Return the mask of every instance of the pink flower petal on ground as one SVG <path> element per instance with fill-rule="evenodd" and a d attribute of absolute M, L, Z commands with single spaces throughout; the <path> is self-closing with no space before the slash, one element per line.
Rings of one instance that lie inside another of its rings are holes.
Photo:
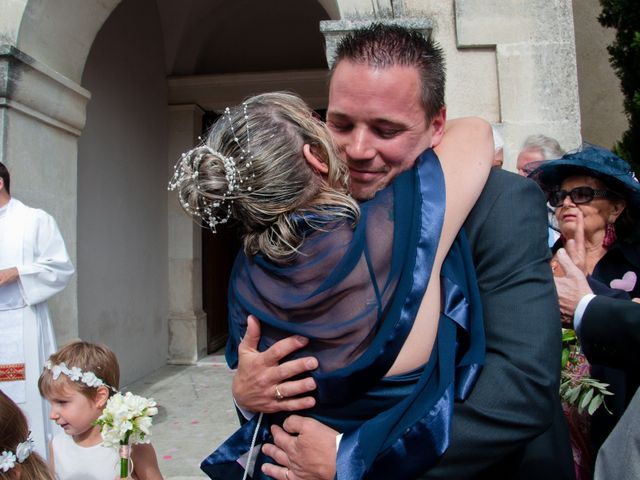
<path fill-rule="evenodd" d="M 191 424 L 198 424 L 201 423 L 197 420 L 193 420 L 192 419 Z"/>
<path fill-rule="evenodd" d="M 163 455 L 163 460 L 172 460 L 173 457 L 170 455 L 165 455 L 164 457 Z"/>

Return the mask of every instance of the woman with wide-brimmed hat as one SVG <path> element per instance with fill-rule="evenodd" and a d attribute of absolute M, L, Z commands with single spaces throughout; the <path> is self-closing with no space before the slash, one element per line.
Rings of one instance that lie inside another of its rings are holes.
<path fill-rule="evenodd" d="M 564 155 L 561 159 L 544 163 L 531 174 L 531 178 L 537 181 L 547 193 L 547 197 L 551 206 L 556 208 L 555 213 L 562 236 L 553 247 L 554 251 L 563 246 L 570 240 L 575 240 L 579 248 L 583 238 L 584 252 L 580 252 L 581 260 L 578 265 L 589 278 L 595 293 L 629 298 L 640 296 L 640 283 L 637 278 L 640 268 L 640 250 L 638 222 L 640 215 L 640 184 L 628 163 L 606 149 L 590 145 L 578 151 Z"/>
<path fill-rule="evenodd" d="M 586 145 L 578 151 L 566 154 L 561 159 L 544 163 L 531 173 L 530 177 L 537 181 L 546 192 L 549 203 L 554 208 L 561 234 L 560 238 L 553 247 L 554 254 L 560 247 L 566 247 L 575 263 L 586 274 L 594 294 L 630 299 L 640 296 L 640 248 L 638 222 L 640 215 L 640 184 L 629 164 L 606 149 L 591 145 Z M 591 363 L 591 377 L 610 384 L 609 390 L 615 395 L 607 398 L 606 405 L 613 415 L 602 408 L 595 412 L 591 420 L 590 445 L 583 445 L 576 458 L 578 478 L 590 478 L 590 470 L 597 450 L 622 414 L 628 402 L 640 383 L 637 375 Z M 569 416 L 575 457 L 576 451 L 575 424 L 571 425 L 576 419 Z M 589 359 L 589 345 L 582 345 L 584 351 Z M 588 421 L 587 416 L 581 416 L 579 422 Z M 562 272 L 554 271 L 556 275 L 562 276 Z"/>

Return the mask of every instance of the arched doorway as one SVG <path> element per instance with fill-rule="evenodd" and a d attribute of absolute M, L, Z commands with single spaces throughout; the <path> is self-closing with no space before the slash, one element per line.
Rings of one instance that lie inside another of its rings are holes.
<path fill-rule="evenodd" d="M 209 12 L 199 11 L 198 20 L 181 41 L 180 52 L 176 55 L 175 74 L 169 79 L 169 103 L 175 105 L 197 105 L 201 112 L 205 126 L 227 106 L 237 104 L 248 95 L 271 90 L 292 90 L 298 92 L 317 108 L 326 107 L 325 77 L 326 63 L 322 36 L 318 28 L 319 21 L 330 18 L 319 4 L 304 4 L 292 0 L 286 1 L 255 3 L 242 3 L 217 11 L 215 17 L 206 15 L 212 13 L 210 5 L 202 6 Z M 228 278 L 235 255 L 240 245 L 238 228 L 221 228 L 216 235 L 204 231 L 201 238 L 202 308 L 206 317 L 206 352 L 201 351 L 204 345 L 201 337 L 197 339 L 197 357 L 220 348 L 226 340 L 227 326 L 227 296 Z M 197 325 L 203 321 L 196 312 L 192 319 Z M 174 345 L 182 342 L 175 336 L 171 336 Z M 198 28 L 205 23 L 209 28 Z M 240 20 L 243 28 L 237 28 Z"/>

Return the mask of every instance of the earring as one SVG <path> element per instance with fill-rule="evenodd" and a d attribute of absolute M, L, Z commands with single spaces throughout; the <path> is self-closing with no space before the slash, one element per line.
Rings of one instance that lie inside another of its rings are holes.
<path fill-rule="evenodd" d="M 605 230 L 605 236 L 602 244 L 603 248 L 608 249 L 617 241 L 617 236 L 614 224 L 612 223 L 608 223 Z"/>

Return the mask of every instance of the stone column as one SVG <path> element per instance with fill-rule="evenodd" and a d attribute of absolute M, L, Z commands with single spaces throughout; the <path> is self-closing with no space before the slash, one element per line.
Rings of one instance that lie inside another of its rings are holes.
<path fill-rule="evenodd" d="M 56 219 L 73 262 L 76 258 L 77 180 L 77 141 L 85 122 L 85 110 L 90 94 L 86 89 L 11 45 L 1 45 L 0 50 L 0 159 L 10 171 L 12 176 L 12 195 L 31 206 L 44 209 Z M 68 287 L 49 302 L 58 342 L 61 343 L 78 336 L 77 303 L 77 285 L 75 276 Z"/>
<path fill-rule="evenodd" d="M 168 242 L 169 264 L 168 270 L 169 278 L 169 363 L 178 364 L 190 364 L 207 354 L 207 334 L 206 315 L 202 308 L 202 289 L 201 228 L 188 217 L 180 206 L 175 192 L 168 192 L 168 223 L 169 237 Z M 192 148 L 201 132 L 204 111 L 197 105 L 169 105 L 168 179 L 173 173 L 173 169 L 182 152 Z"/>
<path fill-rule="evenodd" d="M 515 160 L 522 141 L 530 134 L 543 134 L 556 138 L 565 149 L 573 149 L 581 143 L 580 122 L 575 44 L 572 8 L 570 0 L 515 0 L 508 2 L 480 0 L 455 0 L 455 11 L 458 48 L 477 48 L 496 47 L 502 130 L 505 141 L 505 167 L 514 168 Z"/>

